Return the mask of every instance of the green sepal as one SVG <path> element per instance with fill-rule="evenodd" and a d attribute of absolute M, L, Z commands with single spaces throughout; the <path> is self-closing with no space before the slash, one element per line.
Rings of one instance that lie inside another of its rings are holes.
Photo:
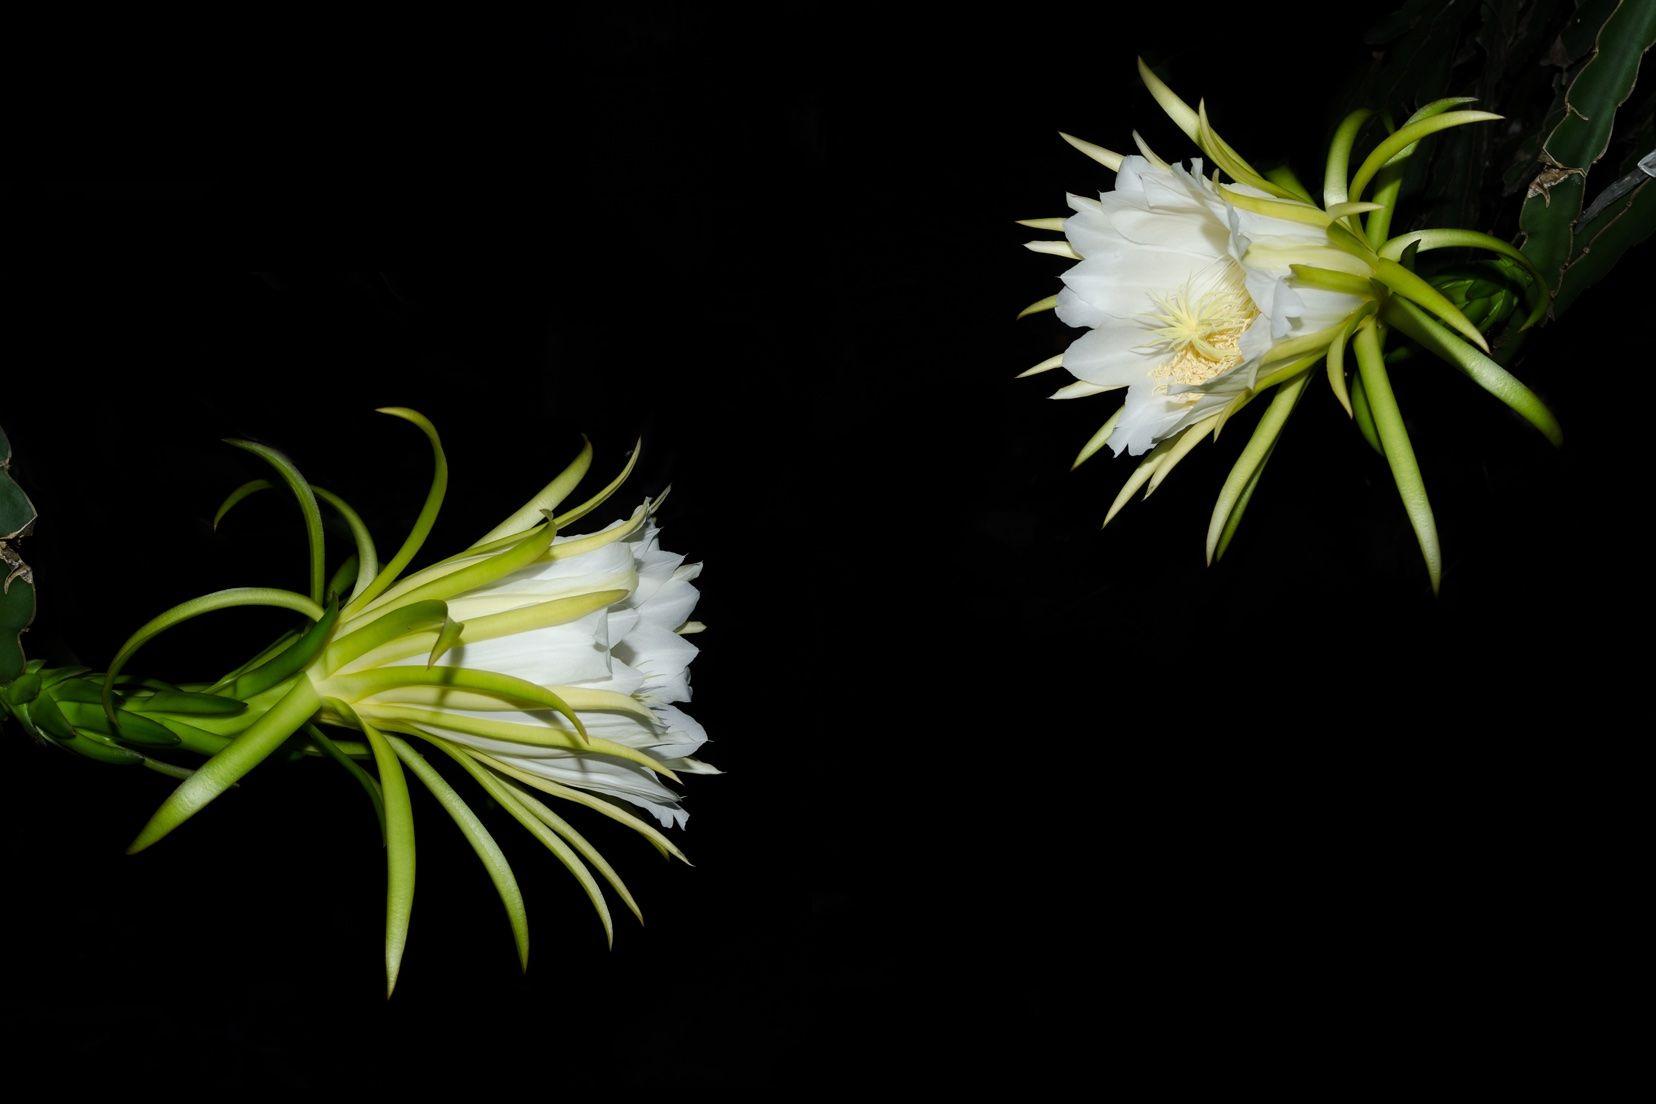
<path fill-rule="evenodd" d="M 438 660 L 460 642 L 465 627 L 463 623 L 446 616 L 442 626 L 439 631 L 426 660 L 426 668 L 432 668 Z"/>
<path fill-rule="evenodd" d="M 357 552 L 345 561 L 330 580 L 324 594 L 329 597 L 342 592 L 343 586 L 355 583 L 352 599 L 368 586 L 371 579 L 378 570 L 377 552 L 371 535 L 359 514 L 340 496 L 314 484 L 309 487 L 317 498 L 327 502 L 338 513 L 352 535 Z M 215 513 L 212 524 L 215 531 L 230 510 L 253 494 L 274 487 L 270 480 L 260 479 L 241 485 L 230 493 Z"/>
<path fill-rule="evenodd" d="M 1422 139 L 1447 129 L 1472 123 L 1500 120 L 1501 116 L 1488 112 L 1471 110 L 1453 111 L 1422 115 L 1436 104 L 1424 109 L 1378 144 L 1352 176 L 1349 191 L 1349 200 L 1361 200 L 1368 185 L 1382 168 L 1412 152 L 1410 148 Z"/>
<path fill-rule="evenodd" d="M 1442 359 L 1454 365 L 1480 386 L 1527 420 L 1556 446 L 1561 446 L 1563 439 L 1561 427 L 1551 412 L 1534 393 L 1491 358 L 1461 340 L 1414 304 L 1395 297 L 1387 303 L 1385 314 L 1388 322 Z"/>
<path fill-rule="evenodd" d="M 385 959 L 388 999 L 394 991 L 407 939 L 414 897 L 416 864 L 415 833 L 410 796 L 399 757 L 384 734 L 372 723 L 357 715 L 348 703 L 330 698 L 326 703 L 330 709 L 350 720 L 365 734 L 374 759 L 384 802 L 387 861 L 387 893 Z"/>
<path fill-rule="evenodd" d="M 548 518 L 543 524 L 532 529 L 505 550 L 441 576 L 397 596 L 396 600 L 399 604 L 434 600 L 445 601 L 497 581 L 539 560 L 549 549 L 555 536 L 555 527 Z"/>
<path fill-rule="evenodd" d="M 1434 593 L 1438 592 L 1441 581 L 1441 552 L 1434 518 L 1415 456 L 1386 372 L 1376 326 L 1364 325 L 1356 332 L 1353 344 L 1368 408 L 1371 412 L 1383 452 L 1388 462 L 1403 505 L 1416 535 Z"/>
<path fill-rule="evenodd" d="M 395 752 L 449 814 L 483 864 L 506 911 L 522 969 L 528 969 L 529 935 L 525 903 L 513 871 L 503 851 L 477 815 L 452 786 L 407 742 L 395 736 L 387 735 L 387 740 Z"/>
<path fill-rule="evenodd" d="M 1373 263 L 1374 277 L 1401 297 L 1419 305 L 1447 323 L 1464 337 L 1488 352 L 1487 342 L 1478 328 L 1461 313 L 1450 300 L 1424 279 L 1395 261 L 1380 256 Z"/>
<path fill-rule="evenodd" d="M 1494 253 L 1521 266 L 1531 310 L 1522 327 L 1527 330 L 1544 316 L 1551 300 L 1551 293 L 1541 272 L 1525 253 L 1499 238 L 1476 231 L 1443 228 L 1412 231 L 1393 238 L 1380 247 L 1379 255 L 1398 260 L 1408 249 L 1421 252 L 1445 248 L 1472 248 Z M 1516 280 L 1517 276 L 1507 265 L 1501 265 L 1498 270 Z M 1481 325 L 1482 329 L 1488 330 L 1490 325 Z"/>
<path fill-rule="evenodd" d="M 642 912 L 633 896 L 611 865 L 595 847 L 567 822 L 544 803 L 524 789 L 503 781 L 513 792 L 513 796 L 528 810 L 567 842 L 592 868 L 596 869 L 639 922 L 643 923 Z"/>
<path fill-rule="evenodd" d="M 328 645 L 340 617 L 340 609 L 336 603 L 326 609 L 321 618 L 310 624 L 300 636 L 284 650 L 262 665 L 235 678 L 225 689 L 226 693 L 236 698 L 246 699 L 273 687 L 308 667 Z"/>
<path fill-rule="evenodd" d="M 199 768 L 171 794 L 140 832 L 128 849 L 129 854 L 138 852 L 154 844 L 196 813 L 271 755 L 310 719 L 322 704 L 308 678 L 300 677 L 274 705 Z"/>
<path fill-rule="evenodd" d="M 96 732 L 117 740 L 123 744 L 138 748 L 164 748 L 176 746 L 181 742 L 178 736 L 156 721 L 125 709 L 116 710 L 113 722 L 99 704 L 60 700 L 59 707 L 63 716 L 79 732 Z"/>
<path fill-rule="evenodd" d="M 353 553 L 344 560 L 329 579 L 324 592 L 324 603 L 329 604 L 339 603 L 345 596 L 345 589 L 354 585 L 361 577 L 358 554 Z"/>
<path fill-rule="evenodd" d="M 1264 175 L 1267 180 L 1307 203 L 1315 202 L 1309 191 L 1288 164 L 1281 164 L 1265 172 Z"/>
<path fill-rule="evenodd" d="M 479 693 L 527 709 L 552 709 L 569 721 L 583 740 L 590 740 L 583 723 L 576 712 L 556 693 L 536 683 L 499 673 L 452 666 L 422 668 L 410 665 L 396 665 L 330 678 L 327 684 L 359 705 L 363 700 L 399 689 L 420 687 L 443 688 Z"/>
<path fill-rule="evenodd" d="M 448 480 L 448 466 L 440 438 L 434 425 L 419 412 L 407 408 L 381 407 L 377 412 L 410 422 L 425 434 L 433 454 L 433 477 L 424 503 L 408 535 L 396 554 L 372 578 L 365 586 L 361 586 L 346 608 L 347 615 L 356 613 L 391 586 L 420 550 L 434 525 L 445 496 Z"/>
<path fill-rule="evenodd" d="M 87 734 L 77 734 L 74 738 L 60 744 L 65 749 L 89 759 L 110 765 L 123 766 L 140 765 L 146 761 L 144 755 L 99 739 Z"/>
<path fill-rule="evenodd" d="M 95 674 L 90 677 L 76 677 L 63 681 L 53 688 L 52 696 L 59 702 L 73 702 L 97 704 L 101 705 L 103 701 L 103 687 L 104 675 Z"/>
<path fill-rule="evenodd" d="M 311 722 L 304 726 L 304 733 L 316 747 L 342 767 L 362 787 L 369 798 L 379 826 L 383 843 L 386 837 L 386 824 L 383 798 L 379 783 L 363 769 L 359 763 L 340 748 L 339 744 L 326 735 L 315 723 Z"/>
<path fill-rule="evenodd" d="M 325 540 L 316 496 L 309 484 L 286 456 L 279 451 L 259 443 L 240 439 L 227 439 L 225 443 L 258 456 L 272 466 L 292 493 L 299 504 L 306 533 L 309 557 L 309 593 L 313 602 L 321 603 L 325 588 Z"/>
<path fill-rule="evenodd" d="M 578 881 L 598 914 L 604 929 L 607 944 L 613 947 L 613 923 L 601 890 L 585 863 L 551 828 L 519 799 L 520 792 L 472 756 L 457 749 L 446 741 L 433 739 L 433 743 L 455 760 L 512 816 L 560 861 Z"/>
<path fill-rule="evenodd" d="M 58 704 L 50 694 L 44 694 L 30 703 L 29 712 L 34 724 L 46 735 L 59 742 L 66 742 L 74 739 L 76 733 Z"/>
<path fill-rule="evenodd" d="M 1241 521 L 1253 494 L 1273 453 L 1277 442 L 1273 441 L 1260 459 L 1247 481 L 1230 512 L 1213 553 L 1214 563 L 1222 560 L 1235 534 L 1239 529 Z"/>
<path fill-rule="evenodd" d="M 335 641 L 327 648 L 322 664 L 328 672 L 336 671 L 383 645 L 411 633 L 437 628 L 449 622 L 447 603 L 438 599 L 414 602 L 391 609 Z"/>
<path fill-rule="evenodd" d="M 589 469 L 594 454 L 590 440 L 583 436 L 583 444 L 578 456 L 545 487 L 515 512 L 476 542 L 467 552 L 476 551 L 478 547 L 503 538 L 519 535 L 539 523 L 542 515 L 553 511 L 579 484 Z"/>
<path fill-rule="evenodd" d="M 1359 109 L 1347 115 L 1336 129 L 1325 164 L 1325 173 L 1323 193 L 1325 209 L 1347 201 L 1349 189 L 1349 164 L 1351 152 L 1357 136 L 1365 124 L 1373 117 L 1374 113 L 1367 109 Z"/>
<path fill-rule="evenodd" d="M 1221 489 L 1211 516 L 1207 537 L 1206 559 L 1210 564 L 1219 556 L 1221 540 L 1227 528 L 1235 531 L 1230 519 L 1239 507 L 1245 508 L 1245 498 L 1251 498 L 1252 488 L 1276 441 L 1309 381 L 1308 372 L 1285 383 L 1278 388 L 1249 441 L 1239 456 Z"/>
<path fill-rule="evenodd" d="M 641 455 L 642 439 L 636 441 L 633 449 L 619 473 L 602 489 L 579 505 L 554 517 L 553 524 L 560 532 L 570 524 L 584 517 L 606 501 L 623 485 L 634 469 Z"/>
<path fill-rule="evenodd" d="M 131 696 L 126 701 L 126 707 L 136 712 L 167 712 L 186 716 L 197 715 L 235 715 L 246 711 L 248 703 L 237 698 L 201 692 L 159 691 L 147 696 Z"/>
<path fill-rule="evenodd" d="M 325 615 L 323 608 L 305 597 L 293 592 L 271 588 L 227 588 L 179 604 L 156 616 L 139 628 L 120 648 L 112 661 L 103 682 L 102 699 L 107 715 L 114 717 L 114 688 L 120 671 L 142 645 L 170 628 L 210 612 L 249 606 L 272 606 L 302 613 L 314 621 L 321 620 Z"/>
<path fill-rule="evenodd" d="M 25 668 L 25 672 L 8 684 L 0 684 L 0 699 L 13 706 L 27 705 L 39 695 L 43 685 L 43 681 L 37 672 L 30 671 Z"/>

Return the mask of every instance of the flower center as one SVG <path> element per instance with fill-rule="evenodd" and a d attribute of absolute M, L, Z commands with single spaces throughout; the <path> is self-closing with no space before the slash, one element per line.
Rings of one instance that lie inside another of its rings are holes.
<path fill-rule="evenodd" d="M 1244 359 L 1240 350 L 1241 336 L 1261 313 L 1247 292 L 1241 267 L 1228 260 L 1216 274 L 1194 277 L 1182 288 L 1169 294 L 1152 296 L 1154 308 L 1139 319 L 1150 331 L 1149 349 L 1166 357 L 1151 375 L 1165 384 L 1200 385 L 1239 365 Z"/>

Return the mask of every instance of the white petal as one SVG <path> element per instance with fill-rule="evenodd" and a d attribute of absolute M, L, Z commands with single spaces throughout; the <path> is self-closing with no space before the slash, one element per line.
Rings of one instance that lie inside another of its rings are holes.
<path fill-rule="evenodd" d="M 438 659 L 438 665 L 465 667 L 508 675 L 541 685 L 564 685 L 606 678 L 610 672 L 610 654 L 606 611 L 600 610 L 567 624 L 551 626 L 475 643 L 461 643 Z M 399 665 L 424 664 L 426 658 L 422 655 L 398 661 Z"/>
<path fill-rule="evenodd" d="M 1140 456 L 1147 452 L 1159 441 L 1174 432 L 1188 412 L 1188 405 L 1170 401 L 1167 395 L 1154 385 L 1146 383 L 1129 388 L 1121 417 L 1108 442 L 1117 457 L 1124 451 L 1133 456 Z"/>
<path fill-rule="evenodd" d="M 1064 367 L 1079 379 L 1104 387 L 1119 387 L 1146 381 L 1158 362 L 1157 358 L 1141 351 L 1147 335 L 1146 329 L 1138 323 L 1124 323 L 1113 319 L 1077 338 L 1064 353 Z"/>

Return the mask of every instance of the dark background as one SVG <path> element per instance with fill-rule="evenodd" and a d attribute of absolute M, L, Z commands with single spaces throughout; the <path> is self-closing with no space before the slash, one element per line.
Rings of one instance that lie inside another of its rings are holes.
<path fill-rule="evenodd" d="M 974 16 L 965 9 L 774 9 L 760 17 L 647 8 L 472 36 L 431 28 L 274 35 L 274 63 L 243 70 L 231 49 L 197 82 L 145 63 L 131 81 L 43 80 L 24 124 L 43 147 L 5 187 L 23 245 L 8 275 L 3 422 L 42 520 L 27 548 L 42 594 L 32 653 L 99 664 L 154 611 L 221 585 L 297 583 L 303 547 L 291 506 L 267 495 L 208 532 L 218 499 L 258 470 L 220 437 L 267 440 L 362 510 L 384 549 L 396 545 L 424 495 L 429 461 L 417 433 L 370 410 L 410 404 L 438 422 L 453 471 L 433 554 L 472 540 L 547 480 L 591 434 L 603 479 L 642 433 L 645 459 L 607 518 L 671 481 L 664 542 L 706 563 L 693 706 L 725 776 L 690 780 L 689 870 L 583 819 L 641 901 L 648 927 L 620 917 L 613 953 L 572 880 L 490 811 L 530 902 L 533 961 L 524 979 L 485 875 L 435 804 L 417 799 L 420 893 L 397 996 L 381 996 L 382 858 L 368 809 L 344 775 L 320 762 L 263 771 L 152 853 L 120 854 L 169 785 L 32 747 L 13 730 L 0 745 L 7 889 L 0 1032 L 10 1065 L 79 1085 L 543 1087 L 687 1083 L 1023 1083 L 1136 1068 L 1241 1070 L 1336 1057 L 1364 1071 L 1419 1057 L 1512 1055 L 1567 1038 L 1616 1049 L 1625 1032 L 1585 994 L 1622 967 L 1605 940 L 1628 908 L 1614 849 L 1631 829 L 1625 697 L 1640 680 L 1642 565 L 1606 448 L 1642 380 L 1612 333 L 1634 300 L 1631 282 L 1602 290 L 1528 348 L 1520 373 L 1553 405 L 1571 439 L 1561 454 L 1445 366 L 1415 362 L 1395 373 L 1446 547 L 1444 593 L 1434 600 L 1387 473 L 1318 383 L 1307 393 L 1224 564 L 1203 567 L 1205 520 L 1246 428 L 1191 456 L 1156 496 L 1098 532 L 1128 461 L 1066 469 L 1110 401 L 1045 402 L 1062 374 L 1011 382 L 1072 337 L 1048 315 L 1014 324 L 1017 308 L 1054 290 L 1061 262 L 1024 253 L 1014 218 L 1063 214 L 1063 192 L 1107 188 L 1108 175 L 1057 141 L 1059 128 L 1123 149 L 1135 125 L 1168 157 L 1187 153 L 1136 81 L 1133 54 L 1144 50 L 1259 164 L 1290 155 L 1310 180 L 1335 115 L 1335 94 L 1367 65 L 1361 18 L 1306 4 L 1251 20 L 1068 7 Z M 146 649 L 142 664 L 181 681 L 233 665 L 281 622 L 255 614 L 202 621 Z"/>

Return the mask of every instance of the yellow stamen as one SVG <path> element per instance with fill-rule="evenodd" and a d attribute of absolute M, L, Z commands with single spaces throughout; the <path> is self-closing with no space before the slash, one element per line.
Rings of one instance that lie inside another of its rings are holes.
<path fill-rule="evenodd" d="M 1196 386 L 1207 382 L 1242 363 L 1241 336 L 1261 313 L 1247 292 L 1241 267 L 1228 262 L 1222 275 L 1203 289 L 1194 279 L 1173 293 L 1153 296 L 1154 309 L 1140 317 L 1151 333 L 1150 350 L 1164 354 L 1166 359 L 1153 371 L 1152 376 L 1165 384 Z"/>

